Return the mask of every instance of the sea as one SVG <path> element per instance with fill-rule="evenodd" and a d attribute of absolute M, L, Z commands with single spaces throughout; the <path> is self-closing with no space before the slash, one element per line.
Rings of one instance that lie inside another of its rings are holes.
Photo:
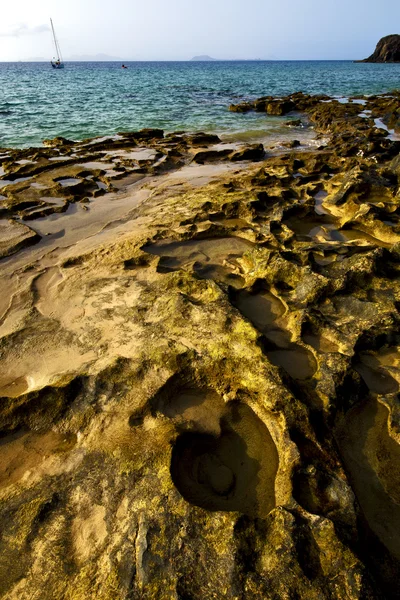
<path fill-rule="evenodd" d="M 64 70 L 54 70 L 49 63 L 0 63 L 0 147 L 18 147 L 41 146 L 43 139 L 61 136 L 76 140 L 151 127 L 172 131 L 200 131 L 215 132 L 227 140 L 235 139 L 248 141 L 279 136 L 283 129 L 283 119 L 256 113 L 240 114 L 229 112 L 229 105 L 267 95 L 279 96 L 299 91 L 311 94 L 327 94 L 341 98 L 364 94 L 378 94 L 400 88 L 400 64 L 373 64 L 344 61 L 215 61 L 209 62 L 127 62 L 128 69 L 121 69 L 121 62 L 67 62 Z"/>

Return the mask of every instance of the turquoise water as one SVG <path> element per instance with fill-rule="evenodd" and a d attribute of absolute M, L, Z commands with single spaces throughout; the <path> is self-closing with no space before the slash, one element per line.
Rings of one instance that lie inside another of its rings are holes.
<path fill-rule="evenodd" d="M 41 145 L 42 140 L 59 135 L 78 140 L 84 138 L 149 127 L 159 127 L 167 131 L 182 130 L 203 130 L 234 135 L 239 132 L 276 130 L 277 119 L 258 114 L 239 115 L 228 111 L 229 104 L 264 95 L 282 95 L 297 91 L 343 96 L 386 92 L 400 87 L 400 64 L 359 64 L 337 61 L 265 61 L 245 62 L 232 62 L 190 63 L 186 62 L 158 62 L 126 63 L 130 68 L 123 70 L 120 63 L 68 63 L 63 71 L 53 70 L 47 63 L 0 63 L 0 147 L 18 147 Z"/>

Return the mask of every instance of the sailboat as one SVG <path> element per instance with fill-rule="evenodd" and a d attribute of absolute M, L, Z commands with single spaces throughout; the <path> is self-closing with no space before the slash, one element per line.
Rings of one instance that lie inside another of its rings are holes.
<path fill-rule="evenodd" d="M 58 41 L 56 37 L 52 19 L 50 18 L 51 25 L 53 36 L 57 59 L 53 61 L 51 61 L 51 64 L 54 69 L 62 69 L 64 68 L 64 64 L 62 58 L 61 52 Z"/>

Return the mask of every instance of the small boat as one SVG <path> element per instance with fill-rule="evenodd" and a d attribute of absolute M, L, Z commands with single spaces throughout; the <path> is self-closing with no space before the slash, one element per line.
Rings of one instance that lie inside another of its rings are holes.
<path fill-rule="evenodd" d="M 63 69 L 64 67 L 64 61 L 63 63 L 61 52 L 58 41 L 56 37 L 52 20 L 50 17 L 51 26 L 52 30 L 55 49 L 57 58 L 52 61 L 51 62 L 52 68 L 55 69 Z"/>

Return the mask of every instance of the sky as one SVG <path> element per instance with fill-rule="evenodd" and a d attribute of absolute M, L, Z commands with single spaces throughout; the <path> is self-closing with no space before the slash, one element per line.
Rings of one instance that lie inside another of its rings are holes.
<path fill-rule="evenodd" d="M 194 2 L 190 0 L 91 0 L 17 0 L 2 3 L 0 24 L 0 61 L 15 61 L 36 58 L 51 59 L 54 55 L 48 18 L 53 18 L 64 59 L 85 55 L 92 56 L 101 53 L 125 60 L 190 60 L 193 56 L 206 54 L 218 59 L 264 59 L 295 60 L 330 59 L 361 59 L 371 55 L 379 39 L 387 34 L 400 33 L 400 0 L 381 0 L 379 5 L 371 0 L 256 0 L 203 0 Z"/>

